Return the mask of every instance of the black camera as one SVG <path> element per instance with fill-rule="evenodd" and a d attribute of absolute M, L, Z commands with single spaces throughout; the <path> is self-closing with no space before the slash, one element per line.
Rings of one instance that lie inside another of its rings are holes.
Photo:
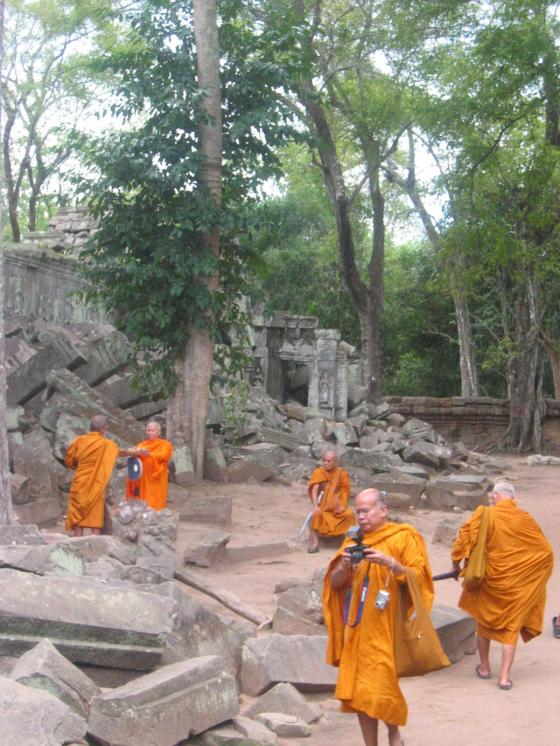
<path fill-rule="evenodd" d="M 351 561 L 354 564 L 359 564 L 364 558 L 364 551 L 369 546 L 362 543 L 363 536 L 361 528 L 358 526 L 352 526 L 347 533 L 347 537 L 356 543 L 345 548 L 345 552 L 350 555 Z"/>

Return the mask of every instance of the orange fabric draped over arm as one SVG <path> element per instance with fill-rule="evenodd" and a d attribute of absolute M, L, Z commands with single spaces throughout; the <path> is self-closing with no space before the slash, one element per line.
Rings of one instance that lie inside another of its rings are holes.
<path fill-rule="evenodd" d="M 552 550 L 541 529 L 529 513 L 519 508 L 513 499 L 503 499 L 491 508 L 487 545 L 487 564 L 485 577 L 480 587 L 472 591 L 463 590 L 458 604 L 477 621 L 479 631 L 482 636 L 505 644 L 515 644 L 520 633 L 525 642 L 541 633 L 546 599 L 546 584 L 552 572 L 553 560 Z M 452 559 L 456 561 L 468 557 L 477 538 L 481 517 L 481 510 L 477 509 L 461 529 L 452 549 Z"/>

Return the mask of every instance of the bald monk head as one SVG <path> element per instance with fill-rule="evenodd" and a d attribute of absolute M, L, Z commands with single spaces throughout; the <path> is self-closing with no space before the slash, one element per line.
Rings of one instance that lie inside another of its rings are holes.
<path fill-rule="evenodd" d="M 369 488 L 359 493 L 355 499 L 355 511 L 358 522 L 364 533 L 369 533 L 378 529 L 386 522 L 388 514 L 388 507 L 384 499 L 384 495 L 378 490 L 374 488 Z"/>
<path fill-rule="evenodd" d="M 101 415 L 96 415 L 91 418 L 90 423 L 90 431 L 95 432 L 105 433 L 107 429 L 107 425 L 106 418 Z"/>
<path fill-rule="evenodd" d="M 150 421 L 152 422 L 147 423 L 145 430 L 146 438 L 148 440 L 153 440 L 159 438 L 161 435 L 161 427 L 158 422 L 154 421 Z"/>
<path fill-rule="evenodd" d="M 323 467 L 326 471 L 330 471 L 336 468 L 337 464 L 337 455 L 335 451 L 328 451 L 323 455 L 322 459 L 322 463 Z"/>
<path fill-rule="evenodd" d="M 491 493 L 491 498 L 494 504 L 498 503 L 502 500 L 515 498 L 516 493 L 513 484 L 507 481 L 499 481 L 494 484 L 493 489 Z"/>

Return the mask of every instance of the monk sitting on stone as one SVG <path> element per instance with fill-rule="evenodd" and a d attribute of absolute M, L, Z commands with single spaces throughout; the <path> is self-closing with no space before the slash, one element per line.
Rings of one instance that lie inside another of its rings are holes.
<path fill-rule="evenodd" d="M 329 451 L 322 457 L 322 466 L 315 469 L 312 474 L 308 484 L 308 493 L 312 502 L 313 516 L 311 520 L 308 552 L 314 553 L 319 551 L 319 536 L 339 536 L 345 534 L 347 530 L 355 521 L 353 513 L 348 504 L 350 492 L 350 479 L 346 470 L 337 466 L 337 454 L 333 451 Z"/>
<path fill-rule="evenodd" d="M 146 501 L 149 506 L 155 510 L 161 510 L 165 508 L 167 503 L 168 479 L 168 465 L 173 453 L 173 447 L 169 440 L 161 438 L 161 428 L 158 422 L 152 421 L 146 425 L 146 439 L 138 444 L 136 448 L 131 450 L 130 454 L 138 457 L 142 462 L 142 473 L 138 479 L 127 479 L 126 486 L 126 496 L 128 500 L 134 498 Z"/>
<path fill-rule="evenodd" d="M 491 494 L 491 506 L 486 546 L 487 555 L 485 575 L 481 585 L 475 590 L 464 589 L 458 604 L 477 621 L 477 641 L 480 664 L 476 667 L 477 677 L 484 679 L 491 678 L 489 655 L 491 639 L 502 644 L 502 655 L 498 686 L 501 690 L 510 690 L 513 685 L 510 674 L 519 634 L 526 643 L 542 632 L 546 597 L 546 584 L 552 572 L 553 560 L 552 550 L 542 531 L 530 514 L 518 507 L 515 501 L 515 489 L 511 483 L 503 481 L 496 483 Z M 479 506 L 460 530 L 452 549 L 453 568 L 459 569 L 463 560 L 468 560 L 477 540 L 484 507 Z"/>

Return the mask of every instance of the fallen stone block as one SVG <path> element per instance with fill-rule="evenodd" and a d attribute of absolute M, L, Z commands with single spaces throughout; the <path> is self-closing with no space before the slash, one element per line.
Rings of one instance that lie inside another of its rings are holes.
<path fill-rule="evenodd" d="M 476 637 L 476 623 L 471 617 L 461 610 L 441 605 L 435 604 L 431 612 L 431 620 L 439 636 L 443 649 L 451 663 L 455 663 L 465 655 L 475 654 L 477 648 Z"/>
<path fill-rule="evenodd" d="M 244 446 L 238 450 L 243 455 L 250 456 L 260 463 L 275 467 L 282 463 L 286 460 L 286 451 L 280 446 L 272 443 L 261 442 L 251 445 Z"/>
<path fill-rule="evenodd" d="M 411 418 L 402 425 L 401 430 L 403 437 L 408 438 L 413 437 L 420 440 L 428 441 L 434 444 L 437 442 L 437 435 L 432 425 L 416 418 Z"/>
<path fill-rule="evenodd" d="M 477 491 L 475 492 L 462 490 L 452 485 L 446 486 L 440 483 L 439 485 L 428 482 L 424 491 L 427 506 L 435 509 L 446 510 L 457 508 L 464 510 L 473 510 L 479 505 L 487 504 L 487 494 L 485 489 L 483 492 Z"/>
<path fill-rule="evenodd" d="M 204 478 L 212 481 L 225 483 L 229 480 L 227 464 L 222 449 L 216 445 L 210 447 L 206 447 L 204 457 Z"/>
<path fill-rule="evenodd" d="M 309 724 L 317 721 L 322 717 L 323 712 L 319 706 L 306 700 L 304 696 L 291 684 L 287 683 L 279 683 L 260 696 L 246 712 L 246 714 L 249 718 L 253 718 L 257 715 L 263 712 L 280 712 L 294 716 Z"/>
<path fill-rule="evenodd" d="M 279 743 L 278 737 L 263 724 L 242 716 L 238 716 L 231 721 L 222 726 L 208 730 L 195 740 L 195 742 L 206 746 L 275 746 Z"/>
<path fill-rule="evenodd" d="M 13 505 L 27 504 L 31 498 L 30 492 L 31 490 L 31 483 L 29 477 L 23 475 L 10 472 L 8 476 L 9 478 L 12 501 Z"/>
<path fill-rule="evenodd" d="M 255 634 L 256 624 L 240 618 L 220 614 L 212 610 L 206 605 L 195 599 L 183 585 L 177 582 L 168 581 L 152 588 L 153 593 L 174 599 L 177 603 L 177 612 L 174 617 L 173 630 L 166 635 L 166 651 L 162 662 L 167 663 L 209 655 L 218 655 L 224 670 L 236 678 L 241 664 L 241 653 L 244 642 Z M 173 661 L 171 655 L 176 655 Z"/>
<path fill-rule="evenodd" d="M 76 576 L 84 575 L 84 562 L 69 550 L 63 547 L 48 545 L 12 545 L 0 547 L 0 568 L 9 568 L 42 575 L 49 573 L 63 574 L 67 573 Z"/>
<path fill-rule="evenodd" d="M 296 585 L 286 590 L 279 595 L 277 602 L 277 607 L 273 619 L 273 632 L 284 635 L 326 635 L 327 631 L 323 621 L 322 597 L 323 571 L 315 575 L 312 582 L 302 585 Z"/>
<path fill-rule="evenodd" d="M 170 599 L 161 599 L 154 605 L 154 595 L 126 587 L 110 586 L 110 593 L 106 584 L 83 578 L 41 576 L 9 569 L 0 569 L 0 655 L 21 655 L 45 637 L 49 638 L 63 655 L 74 662 L 90 663 L 94 665 L 137 670 L 150 670 L 160 661 L 165 643 L 165 635 L 172 629 L 172 617 L 177 605 Z"/>
<path fill-rule="evenodd" d="M 243 648 L 240 680 L 242 691 L 252 695 L 259 695 L 277 683 L 288 682 L 304 691 L 328 691 L 334 687 L 337 677 L 337 669 L 326 664 L 326 654 L 327 638 L 323 636 L 310 636 L 302 635 L 286 636 L 272 634 L 267 637 L 248 639 Z"/>
<path fill-rule="evenodd" d="M 251 477 L 258 482 L 263 482 L 274 477 L 276 472 L 269 465 L 260 463 L 255 459 L 250 457 L 247 457 L 238 459 L 228 466 L 229 481 L 235 483 L 247 482 Z"/>
<path fill-rule="evenodd" d="M 410 444 L 403 452 L 403 459 L 408 462 L 412 462 L 424 464 L 436 469 L 446 467 L 452 457 L 451 449 L 422 440 L 418 440 Z"/>
<path fill-rule="evenodd" d="M 29 433 L 24 434 L 23 444 L 14 450 L 13 461 L 14 472 L 29 478 L 29 493 L 32 499 L 38 499 L 51 498 L 59 501 L 59 492 L 57 476 L 57 463 L 53 455 L 52 446 L 43 428 L 37 427 Z"/>
<path fill-rule="evenodd" d="M 241 562 L 280 556 L 287 554 L 298 548 L 292 542 L 284 540 L 278 540 L 276 541 L 264 542 L 248 544 L 248 543 L 236 546 L 229 543 L 226 549 L 226 562 Z"/>
<path fill-rule="evenodd" d="M 88 718 L 90 700 L 95 696 L 100 694 L 100 690 L 89 677 L 82 672 L 62 655 L 57 650 L 48 639 L 43 639 L 40 643 L 20 657 L 10 673 L 10 678 L 24 685 L 43 690 L 51 694 L 63 702 L 81 717 Z"/>
<path fill-rule="evenodd" d="M 76 742 L 84 743 L 83 739 L 87 730 L 86 720 L 78 715 L 56 697 L 46 692 L 21 684 L 6 677 L 0 677 L 0 729 L 2 746 L 59 746 Z"/>
<path fill-rule="evenodd" d="M 145 746 L 150 743 L 159 746 L 173 746 L 193 735 L 200 733 L 237 715 L 239 709 L 237 685 L 233 677 L 223 671 L 220 659 L 216 656 L 207 656 L 173 664 L 141 677 L 123 686 L 93 698 L 89 722 L 89 733 L 104 744 L 112 746 Z"/>
<path fill-rule="evenodd" d="M 388 495 L 393 493 L 410 495 L 413 501 L 417 502 L 424 491 L 427 481 L 421 478 L 395 471 L 386 473 L 377 474 L 372 477 L 370 486 L 380 490 L 385 491 Z"/>
<path fill-rule="evenodd" d="M 451 548 L 457 535 L 457 532 L 460 525 L 457 521 L 451 521 L 447 519 L 444 519 L 436 526 L 432 540 L 432 544 L 442 544 L 447 547 Z"/>
<path fill-rule="evenodd" d="M 184 542 L 185 550 L 183 556 L 183 560 L 185 564 L 193 564 L 202 567 L 211 567 L 216 564 L 223 563 L 226 559 L 226 546 L 230 539 L 229 534 L 218 530 L 204 530 L 188 529 L 182 528 L 181 533 L 182 543 Z"/>
<path fill-rule="evenodd" d="M 232 522 L 232 498 L 224 496 L 213 495 L 209 497 L 189 497 L 182 505 L 179 514 L 180 521 L 199 523 L 208 523 L 213 525 L 230 526 Z"/>
<path fill-rule="evenodd" d="M 8 526 L 4 525 L 0 526 L 0 546 L 13 544 L 22 545 L 35 545 L 46 544 L 46 540 L 43 534 L 41 533 L 36 525 L 28 524 L 30 525 L 12 525 Z"/>
<path fill-rule="evenodd" d="M 91 386 L 96 386 L 103 381 L 124 369 L 127 365 L 130 346 L 126 336 L 121 332 L 109 327 L 100 327 L 108 332 L 96 339 L 89 341 L 84 347 L 84 356 L 88 359 L 85 363 L 74 368 L 76 375 Z"/>
<path fill-rule="evenodd" d="M 184 444 L 175 446 L 172 459 L 173 467 L 173 479 L 176 484 L 180 486 L 184 486 L 190 484 L 195 481 L 194 467 L 190 450 L 187 445 Z"/>
<path fill-rule="evenodd" d="M 312 731 L 309 725 L 298 718 L 294 716 L 275 712 L 264 712 L 257 715 L 256 719 L 280 737 L 289 738 L 298 738 L 310 736 Z"/>
<path fill-rule="evenodd" d="M 31 524 L 42 525 L 58 519 L 61 514 L 59 500 L 49 498 L 31 501 L 21 505 L 14 505 L 14 512 L 18 520 L 22 524 Z"/>

